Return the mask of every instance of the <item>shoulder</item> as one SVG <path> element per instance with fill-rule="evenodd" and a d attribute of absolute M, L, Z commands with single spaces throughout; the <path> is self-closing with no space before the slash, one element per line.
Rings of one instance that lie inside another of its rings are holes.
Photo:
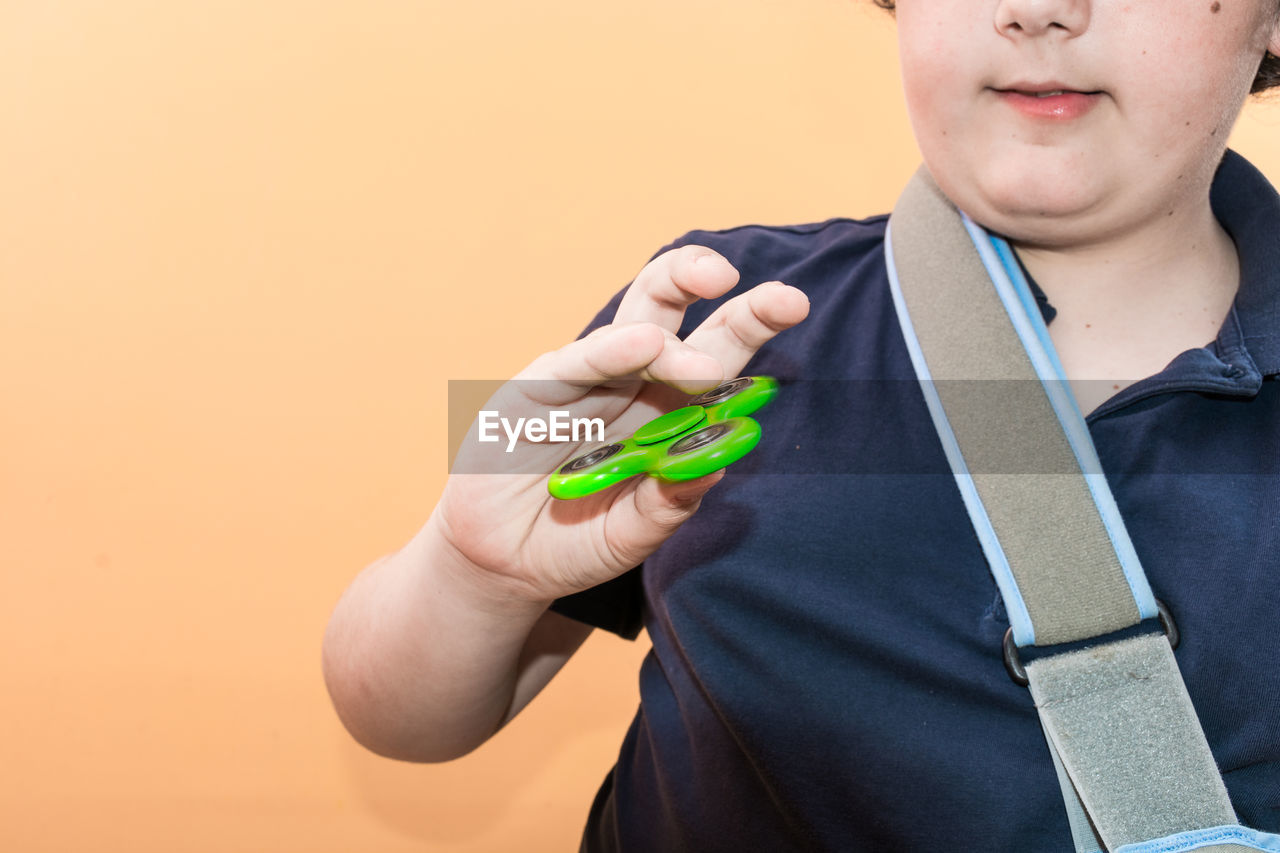
<path fill-rule="evenodd" d="M 722 230 L 692 230 L 665 247 L 662 251 L 687 245 L 700 245 L 715 250 L 726 258 L 740 273 L 740 283 L 718 300 L 694 303 L 686 314 L 686 327 L 695 325 L 721 302 L 766 281 L 780 281 L 806 292 L 816 310 L 838 293 L 876 287 L 884 275 L 883 250 L 887 214 L 864 219 L 834 218 L 821 222 L 793 225 L 770 225 L 750 224 Z"/>
<path fill-rule="evenodd" d="M 708 246 L 723 254 L 738 267 L 794 266 L 818 259 L 851 258 L 882 251 L 887 214 L 864 219 L 834 218 L 821 222 L 793 225 L 772 225 L 750 224 L 722 230 L 692 230 L 672 243 L 668 248 L 692 244 Z"/>
<path fill-rule="evenodd" d="M 687 307 L 678 336 L 684 337 L 704 321 L 720 304 L 764 282 L 779 281 L 802 290 L 810 299 L 810 315 L 801 325 L 806 331 L 801 336 L 814 336 L 827 328 L 822 316 L 838 317 L 841 324 L 876 324 L 892 309 L 884 261 L 884 240 L 888 214 L 861 219 L 834 218 L 819 222 L 790 225 L 749 224 L 720 230 L 691 230 L 654 252 L 654 259 L 668 250 L 690 245 L 701 245 L 720 253 L 740 272 L 739 284 L 717 299 L 696 301 Z M 628 288 L 623 288 L 603 307 L 582 334 L 611 321 Z M 788 338 L 796 339 L 795 330 L 789 330 Z"/>

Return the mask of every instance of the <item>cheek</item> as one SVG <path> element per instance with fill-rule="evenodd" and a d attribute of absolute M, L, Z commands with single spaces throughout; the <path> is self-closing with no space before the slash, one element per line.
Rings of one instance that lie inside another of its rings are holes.
<path fill-rule="evenodd" d="M 937 111 L 948 112 L 948 105 L 954 105 L 960 87 L 968 83 L 973 73 L 973 54 L 980 42 L 972 28 L 976 26 L 971 0 L 902 0 L 897 5 L 897 31 L 904 92 L 913 121 L 918 126 L 921 122 L 936 123 Z"/>
<path fill-rule="evenodd" d="M 902 46 L 903 88 L 907 109 L 918 140 L 923 147 L 935 138 L 942 138 L 955 129 L 958 121 L 962 119 L 966 105 L 971 105 L 974 86 L 967 85 L 970 76 L 963 71 L 963 58 L 952 52 L 954 45 L 940 37 L 918 39 L 911 44 Z"/>
<path fill-rule="evenodd" d="M 1164 130 L 1167 137 L 1178 136 L 1185 143 L 1202 138 L 1225 137 L 1243 103 L 1261 55 L 1256 49 L 1258 26 L 1255 8 L 1244 0 L 1199 0 L 1182 4 L 1176 14 L 1163 16 L 1162 26 L 1132 35 L 1117 67 L 1117 79 L 1126 81 L 1128 100 L 1122 106 Z M 1219 12 L 1209 11 L 1217 5 Z"/>

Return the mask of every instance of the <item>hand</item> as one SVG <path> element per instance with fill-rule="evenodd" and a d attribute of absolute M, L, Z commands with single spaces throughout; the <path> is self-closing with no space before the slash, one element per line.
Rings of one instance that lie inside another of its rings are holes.
<path fill-rule="evenodd" d="M 722 256 L 702 246 L 685 246 L 662 254 L 645 266 L 624 296 L 613 322 L 566 346 L 539 357 L 495 394 L 486 406 L 508 419 L 546 417 L 551 409 L 569 409 L 575 418 L 601 418 L 609 435 L 627 435 L 651 419 L 683 404 L 686 396 L 710 389 L 736 375 L 761 346 L 808 315 L 808 300 L 801 291 L 778 282 L 763 283 L 721 305 L 683 341 L 676 336 L 688 305 L 700 298 L 717 298 L 738 283 L 738 273 Z M 641 474 L 593 496 L 558 502 L 547 493 L 546 477 L 561 465 L 595 444 L 520 442 L 503 460 L 502 473 L 453 473 L 430 521 L 462 570 L 495 595 L 545 603 L 603 582 L 639 564 L 696 511 L 703 494 L 723 476 L 723 470 L 692 481 L 668 483 Z M 466 470 L 479 453 L 474 425 L 455 462 L 455 470 Z"/>

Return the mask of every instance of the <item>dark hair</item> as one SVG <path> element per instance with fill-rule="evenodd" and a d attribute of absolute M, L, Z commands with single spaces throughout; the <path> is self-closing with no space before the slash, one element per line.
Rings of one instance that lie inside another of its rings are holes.
<path fill-rule="evenodd" d="M 1273 87 L 1280 87 L 1280 57 L 1268 51 L 1264 56 L 1249 92 L 1253 94 L 1262 92 Z M 876 5 L 891 12 L 895 10 L 895 0 L 872 0 Z"/>

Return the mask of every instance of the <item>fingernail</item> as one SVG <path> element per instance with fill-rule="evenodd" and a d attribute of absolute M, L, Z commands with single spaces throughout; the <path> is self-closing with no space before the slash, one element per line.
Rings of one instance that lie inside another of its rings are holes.
<path fill-rule="evenodd" d="M 700 498 L 712 489 L 718 483 L 723 479 L 724 473 L 724 468 L 705 476 L 697 479 L 701 485 L 694 489 L 678 493 L 674 496 L 674 500 L 680 503 L 690 503 Z M 708 485 L 707 478 L 715 477 Z"/>
<path fill-rule="evenodd" d="M 732 267 L 724 258 L 716 254 L 705 254 L 697 257 L 695 261 L 696 265 L 709 268 L 718 266 L 723 269 Z"/>

